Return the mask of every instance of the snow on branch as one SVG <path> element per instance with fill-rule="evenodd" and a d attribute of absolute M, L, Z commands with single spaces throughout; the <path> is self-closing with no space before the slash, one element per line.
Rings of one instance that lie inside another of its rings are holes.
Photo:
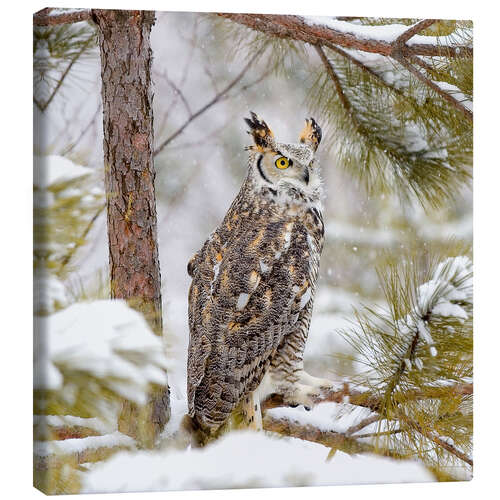
<path fill-rule="evenodd" d="M 398 321 L 397 327 L 403 335 L 411 336 L 428 344 L 431 356 L 437 356 L 437 351 L 428 325 L 434 318 L 453 318 L 461 322 L 465 321 L 468 317 L 466 306 L 472 306 L 472 263 L 468 257 L 462 256 L 453 258 L 449 258 L 439 263 L 430 280 L 418 287 L 415 307 L 402 319 Z M 421 366 L 421 361 L 417 358 L 413 360 L 417 368 Z M 409 358 L 408 362 L 415 352 L 412 352 Z"/>
<path fill-rule="evenodd" d="M 142 491 L 161 491 L 170 490 L 301 486 L 383 482 L 434 481 L 433 477 L 423 464 L 410 460 L 395 460 L 370 454 L 352 455 L 339 451 L 327 461 L 328 449 L 320 444 L 289 437 L 277 437 L 268 433 L 244 431 L 234 431 L 203 448 L 190 448 L 186 450 L 167 449 L 150 452 L 139 451 L 135 452 L 127 451 L 117 453 L 110 459 L 93 467 L 83 478 L 82 493 Z M 149 471 L 142 474 L 137 471 Z"/>
<path fill-rule="evenodd" d="M 101 461 L 107 458 L 114 453 L 121 450 L 134 448 L 135 442 L 132 438 L 117 431 L 109 434 L 79 438 L 45 441 L 34 441 L 33 446 L 33 451 L 36 467 L 39 469 L 45 469 L 62 464 L 72 459 L 78 464 Z"/>
<path fill-rule="evenodd" d="M 446 44 L 446 39 L 438 37 L 420 36 L 412 29 L 408 34 L 409 27 L 401 24 L 374 26 L 357 25 L 349 22 L 326 17 L 303 17 L 286 15 L 229 14 L 225 13 L 218 15 L 270 35 L 302 41 L 315 45 L 335 45 L 390 56 L 397 47 L 406 55 L 444 56 L 453 57 L 472 57 L 473 51 L 472 47 L 462 46 L 458 50 Z M 407 36 L 412 37 L 401 47 L 400 43 L 394 43 L 401 36 L 404 41 Z M 418 26 L 422 31 L 425 27 Z"/>
<path fill-rule="evenodd" d="M 126 302 L 119 300 L 103 300 L 87 303 L 77 303 L 61 311 L 51 315 L 38 317 L 35 340 L 36 358 L 34 369 L 34 388 L 40 390 L 60 391 L 66 383 L 88 383 L 88 378 L 104 385 L 106 389 L 126 399 L 141 405 L 146 403 L 148 391 L 151 384 L 165 385 L 167 363 L 161 339 L 152 332 L 142 315 L 127 306 Z"/>
<path fill-rule="evenodd" d="M 265 430 L 317 443 L 350 453 L 371 452 L 401 458 L 415 455 L 413 443 L 420 442 L 423 450 L 421 458 L 429 465 L 439 467 L 451 462 L 472 467 L 471 448 L 471 416 L 469 407 L 474 388 L 469 372 L 471 347 L 470 339 L 472 320 L 472 262 L 466 255 L 431 259 L 423 280 L 409 257 L 403 265 L 393 263 L 392 272 L 382 279 L 390 311 L 383 313 L 368 309 L 364 315 L 358 313 L 359 328 L 344 335 L 360 355 L 360 360 L 368 371 L 362 373 L 352 386 L 346 384 L 316 398 L 317 405 L 309 412 L 302 407 L 289 408 L 278 394 L 271 395 L 261 404 L 264 412 L 263 425 Z M 455 408 L 451 413 L 446 408 Z"/>

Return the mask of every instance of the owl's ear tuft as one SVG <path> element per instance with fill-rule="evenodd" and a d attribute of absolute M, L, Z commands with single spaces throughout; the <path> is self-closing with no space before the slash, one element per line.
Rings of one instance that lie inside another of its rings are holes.
<path fill-rule="evenodd" d="M 316 151 L 321 141 L 322 137 L 322 131 L 320 127 L 313 117 L 306 119 L 306 123 L 299 136 L 299 141 L 306 144 L 310 145 L 314 151 Z"/>
<path fill-rule="evenodd" d="M 253 137 L 255 145 L 245 149 L 253 149 L 256 147 L 260 150 L 267 148 L 271 148 L 274 143 L 274 134 L 270 129 L 266 122 L 259 118 L 257 114 L 251 111 L 250 114 L 252 118 L 243 118 L 249 127 L 248 133 Z"/>

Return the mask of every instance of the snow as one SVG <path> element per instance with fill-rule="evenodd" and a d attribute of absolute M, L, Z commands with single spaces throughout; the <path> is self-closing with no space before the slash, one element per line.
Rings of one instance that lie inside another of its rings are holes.
<path fill-rule="evenodd" d="M 424 131 L 420 129 L 418 125 L 414 122 L 406 122 L 404 126 L 404 143 L 406 147 L 407 151 L 416 153 L 421 151 L 425 151 L 429 150 L 429 145 L 427 141 L 423 138 Z"/>
<path fill-rule="evenodd" d="M 433 81 L 442 90 L 449 93 L 465 107 L 472 112 L 473 110 L 473 102 L 464 94 L 461 91 L 458 87 L 447 82 L 439 81 Z"/>
<path fill-rule="evenodd" d="M 69 301 L 68 293 L 64 284 L 57 277 L 46 272 L 37 272 L 34 277 L 33 286 L 34 297 L 33 298 L 33 307 L 35 312 L 53 313 L 58 307 L 63 307 L 67 305 Z"/>
<path fill-rule="evenodd" d="M 97 418 L 84 418 L 71 415 L 33 415 L 33 422 L 35 426 L 40 425 L 45 425 L 53 427 L 83 427 L 88 428 L 100 433 L 106 433 L 110 431 L 110 425 Z"/>
<path fill-rule="evenodd" d="M 46 317 L 38 317 L 35 340 L 38 349 L 34 371 L 34 388 L 61 388 L 63 379 L 55 374 L 65 367 L 74 370 L 81 370 L 99 378 L 113 377 L 113 381 L 109 384 L 123 396 L 141 404 L 145 403 L 147 390 L 150 383 L 165 384 L 167 363 L 161 338 L 153 334 L 142 315 L 128 307 L 123 300 L 102 300 L 101 301 L 77 303 L 64 310 Z M 133 354 L 140 355 L 141 363 L 131 361 Z"/>
<path fill-rule="evenodd" d="M 35 154 L 34 159 L 34 172 L 33 185 L 40 189 L 46 189 L 51 186 L 86 176 L 93 173 L 93 169 L 75 163 L 65 157 L 54 155 L 40 156 Z"/>
<path fill-rule="evenodd" d="M 311 26 L 323 26 L 341 33 L 350 34 L 359 39 L 374 40 L 387 43 L 391 43 L 412 27 L 410 26 L 396 23 L 385 25 L 370 25 L 354 24 L 350 22 L 335 19 L 330 17 L 316 16 L 303 16 L 305 23 Z M 423 44 L 440 45 L 447 45 L 450 39 L 445 36 L 428 36 L 416 34 L 407 41 L 407 45 Z"/>
<path fill-rule="evenodd" d="M 80 8 L 53 8 L 48 14 L 48 16 L 56 16 L 64 14 L 68 14 L 66 15 L 82 12 L 88 11 L 90 9 Z"/>
<path fill-rule="evenodd" d="M 462 307 L 456 304 L 452 304 L 451 302 L 447 301 L 443 301 L 439 300 L 437 304 L 432 310 L 432 312 L 434 315 L 446 317 L 454 317 L 463 320 L 467 319 L 468 315 Z"/>
<path fill-rule="evenodd" d="M 84 475 L 82 493 L 157 491 L 257 487 L 273 487 L 319 485 L 389 483 L 401 482 L 425 482 L 435 480 L 424 466 L 412 461 L 398 461 L 367 454 L 351 456 L 339 451 L 330 460 L 326 460 L 329 450 L 321 445 L 292 438 L 276 438 L 270 434 L 245 431 L 232 433 L 203 449 L 148 452 L 119 452 L 105 462 L 97 465 Z"/>
<path fill-rule="evenodd" d="M 400 334 L 413 335 L 416 329 L 421 340 L 428 344 L 431 356 L 435 357 L 437 353 L 428 323 L 421 318 L 427 315 L 454 318 L 462 322 L 468 318 L 468 314 L 462 305 L 472 305 L 472 261 L 466 256 L 457 256 L 459 257 L 448 258 L 438 264 L 430 280 L 418 287 L 417 294 L 418 305 L 415 311 L 407 315 L 405 319 L 398 322 Z M 456 301 L 462 303 L 457 305 Z"/>
<path fill-rule="evenodd" d="M 82 438 L 76 438 L 54 441 L 35 441 L 33 445 L 34 454 L 43 457 L 53 455 L 65 455 L 83 452 L 89 450 L 95 450 L 101 448 L 111 448 L 119 446 L 134 447 L 134 440 L 130 437 L 123 434 L 116 430 L 115 432 L 101 436 L 93 436 Z"/>
<path fill-rule="evenodd" d="M 295 408 L 287 407 L 281 407 L 270 409 L 266 412 L 270 417 L 278 419 L 284 419 L 297 424 L 304 425 L 310 425 L 317 428 L 322 431 L 328 431 L 340 433 L 344 433 L 351 427 L 373 414 L 370 409 L 359 406 L 330 402 L 326 402 L 317 405 L 309 411 L 305 410 L 303 405 Z"/>
<path fill-rule="evenodd" d="M 343 33 L 351 34 L 361 39 L 374 39 L 390 43 L 403 33 L 408 30 L 409 26 L 398 24 L 375 26 L 360 25 L 327 17 L 315 16 L 305 16 L 304 19 L 307 24 L 312 26 L 316 25 L 325 26 L 336 31 Z"/>
<path fill-rule="evenodd" d="M 418 290 L 418 304 L 421 311 L 429 311 L 437 315 L 457 318 L 461 320 L 467 319 L 467 314 L 461 306 L 452 302 L 457 301 L 472 304 L 472 263 L 466 255 L 453 258 L 449 258 L 440 263 L 437 267 L 433 275 L 431 280 L 420 286 Z"/>

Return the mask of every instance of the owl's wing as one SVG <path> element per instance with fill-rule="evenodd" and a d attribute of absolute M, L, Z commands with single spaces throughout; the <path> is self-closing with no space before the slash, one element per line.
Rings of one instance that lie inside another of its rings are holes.
<path fill-rule="evenodd" d="M 207 426 L 217 426 L 223 423 L 243 396 L 258 385 L 273 355 L 287 333 L 291 331 L 301 311 L 311 298 L 310 269 L 310 245 L 306 229 L 298 222 L 270 222 L 260 227 L 245 225 L 229 233 L 215 232 L 197 257 L 189 297 L 190 344 L 188 354 L 188 396 L 189 412 Z"/>

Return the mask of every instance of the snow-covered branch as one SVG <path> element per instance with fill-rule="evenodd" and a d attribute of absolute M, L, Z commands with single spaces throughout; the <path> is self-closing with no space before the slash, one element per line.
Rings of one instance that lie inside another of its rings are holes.
<path fill-rule="evenodd" d="M 91 9 L 68 9 L 46 8 L 33 14 L 33 22 L 34 26 L 52 26 L 56 25 L 74 23 L 82 21 L 87 21 L 91 19 Z"/>
<path fill-rule="evenodd" d="M 306 42 L 312 45 L 338 45 L 345 48 L 350 48 L 390 56 L 398 46 L 405 55 L 445 56 L 452 57 L 472 57 L 473 51 L 472 47 L 464 46 L 457 51 L 443 40 L 438 37 L 414 36 L 413 28 L 409 31 L 408 26 L 400 24 L 384 26 L 374 26 L 356 25 L 352 23 L 323 17 L 303 17 L 287 15 L 235 14 L 222 13 L 218 15 L 270 35 Z M 402 46 L 394 43 L 400 36 L 404 39 L 409 36 L 413 37 L 411 42 Z M 422 31 L 421 25 L 417 27 Z"/>

